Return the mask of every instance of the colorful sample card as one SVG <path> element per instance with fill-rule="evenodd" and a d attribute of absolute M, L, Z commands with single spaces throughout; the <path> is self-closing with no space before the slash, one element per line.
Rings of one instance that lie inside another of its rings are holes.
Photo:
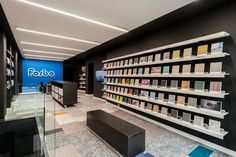
<path fill-rule="evenodd" d="M 167 80 L 161 80 L 161 87 L 167 87 Z"/>
<path fill-rule="evenodd" d="M 168 102 L 171 103 L 175 103 L 176 96 L 172 94 L 169 94 L 168 97 Z"/>
<path fill-rule="evenodd" d="M 198 57 L 200 55 L 206 55 L 208 51 L 208 45 L 200 45 L 202 46 L 198 46 L 197 53 Z"/>
<path fill-rule="evenodd" d="M 123 100 L 123 96 L 120 96 L 120 100 L 118 101 L 122 102 Z"/>
<path fill-rule="evenodd" d="M 124 62 L 122 59 L 120 62 L 120 66 L 123 66 Z"/>
<path fill-rule="evenodd" d="M 134 64 L 138 64 L 138 62 L 139 58 L 137 57 L 135 57 L 134 60 Z"/>
<path fill-rule="evenodd" d="M 128 94 L 133 94 L 133 88 L 129 88 L 128 90 Z"/>
<path fill-rule="evenodd" d="M 151 100 L 155 100 L 156 98 L 156 92 L 150 92 L 150 98 Z"/>
<path fill-rule="evenodd" d="M 139 108 L 139 101 L 134 99 L 132 102 L 132 105 L 138 106 Z"/>
<path fill-rule="evenodd" d="M 143 108 L 144 110 L 145 106 L 145 102 L 141 101 L 140 104 L 140 108 Z"/>
<path fill-rule="evenodd" d="M 180 56 L 180 50 L 175 50 L 174 52 L 173 50 L 172 59 L 178 59 Z"/>
<path fill-rule="evenodd" d="M 141 90 L 140 92 L 140 96 L 147 98 L 148 98 L 149 92 L 144 90 Z"/>
<path fill-rule="evenodd" d="M 129 65 L 133 64 L 133 59 L 131 57 L 129 60 Z"/>
<path fill-rule="evenodd" d="M 210 63 L 210 73 L 221 73 L 222 71 L 222 62 L 214 62 Z"/>
<path fill-rule="evenodd" d="M 222 53 L 223 51 L 223 42 L 217 42 L 219 43 L 215 43 L 211 44 L 211 53 Z"/>
<path fill-rule="evenodd" d="M 221 122 L 219 121 L 214 120 L 210 119 L 209 119 L 209 130 L 215 131 L 216 132 L 220 132 L 221 130 Z"/>
<path fill-rule="evenodd" d="M 188 101 L 187 105 L 192 107 L 196 107 L 197 105 L 197 98 L 189 97 L 188 96 Z"/>
<path fill-rule="evenodd" d="M 209 100 L 203 99 L 201 99 L 201 103 L 200 104 L 201 108 L 212 110 L 217 111 L 221 111 L 222 107 L 222 102 Z"/>
<path fill-rule="evenodd" d="M 186 48 L 185 50 L 184 48 L 183 57 L 186 58 L 193 56 L 192 55 L 192 48 Z"/>
<path fill-rule="evenodd" d="M 169 74 L 170 70 L 170 66 L 164 66 L 163 69 L 163 74 Z"/>
<path fill-rule="evenodd" d="M 195 64 L 195 68 L 194 72 L 197 73 L 204 73 L 205 69 L 205 64 L 203 63 L 198 63 L 200 64 Z"/>
<path fill-rule="evenodd" d="M 132 73 L 132 69 L 128 69 L 128 75 L 131 75 Z"/>
<path fill-rule="evenodd" d="M 137 73 L 137 68 L 134 68 L 133 71 L 133 75 L 136 75 Z"/>
<path fill-rule="evenodd" d="M 116 95 L 116 101 L 119 101 L 119 95 Z"/>
<path fill-rule="evenodd" d="M 190 124 L 191 120 L 191 114 L 183 112 L 182 116 L 182 120 L 186 122 L 189 122 Z"/>
<path fill-rule="evenodd" d="M 170 52 L 165 52 L 163 55 L 163 60 L 169 60 L 170 58 Z"/>
<path fill-rule="evenodd" d="M 161 60 L 161 54 L 155 54 L 155 62 L 157 62 Z"/>
<path fill-rule="evenodd" d="M 152 110 L 152 104 L 151 103 L 147 103 L 147 105 L 146 109 L 148 110 Z"/>
<path fill-rule="evenodd" d="M 124 69 L 124 75 L 127 75 L 128 74 L 128 70 L 126 69 Z"/>
<path fill-rule="evenodd" d="M 146 85 L 146 86 L 150 85 L 150 80 L 148 79 L 142 79 L 141 82 L 142 85 Z"/>
<path fill-rule="evenodd" d="M 175 65 L 173 66 L 172 67 L 172 74 L 178 74 L 179 72 L 180 66 L 179 65 Z"/>
<path fill-rule="evenodd" d="M 134 79 L 131 79 L 130 81 L 130 85 L 134 85 Z"/>
<path fill-rule="evenodd" d="M 129 60 L 127 58 L 125 61 L 125 65 L 128 65 Z"/>
<path fill-rule="evenodd" d="M 171 80 L 170 87 L 171 88 L 172 88 L 176 89 L 178 86 L 178 80 Z"/>
<path fill-rule="evenodd" d="M 163 101 L 164 101 L 164 93 L 158 93 L 158 100 Z"/>
<path fill-rule="evenodd" d="M 140 57 L 140 58 L 139 62 L 142 63 L 148 62 L 147 61 L 147 56 L 144 56 Z"/>
<path fill-rule="evenodd" d="M 151 67 L 151 74 L 160 74 L 161 72 L 161 67 Z"/>
<path fill-rule="evenodd" d="M 164 107 L 161 107 L 161 114 L 167 115 L 168 113 L 168 108 Z"/>
<path fill-rule="evenodd" d="M 222 82 L 215 81 L 211 81 L 210 84 L 210 92 L 221 92 L 222 90 Z"/>
<path fill-rule="evenodd" d="M 157 105 L 153 105 L 153 112 L 159 112 L 159 106 Z"/>
<path fill-rule="evenodd" d="M 178 117 L 178 110 L 172 109 L 171 110 L 171 115 L 170 113 L 171 117 L 176 118 Z"/>
<path fill-rule="evenodd" d="M 198 90 L 203 91 L 205 86 L 205 81 L 195 81 L 194 88 L 196 90 Z"/>
<path fill-rule="evenodd" d="M 134 104 L 138 102 L 134 102 L 133 102 L 131 98 L 128 98 L 128 102 L 129 104 L 133 104 L 134 103 Z"/>
<path fill-rule="evenodd" d="M 191 64 L 185 64 L 184 66 L 183 64 L 182 73 L 185 74 L 189 74 L 191 71 Z"/>
<path fill-rule="evenodd" d="M 143 68 L 139 68 L 138 70 L 138 74 L 141 75 L 143 74 Z"/>
<path fill-rule="evenodd" d="M 134 89 L 134 91 L 133 95 L 139 95 L 139 90 L 138 89 Z"/>
<path fill-rule="evenodd" d="M 185 96 L 178 96 L 177 99 L 177 104 L 179 104 L 184 105 L 185 103 Z"/>
<path fill-rule="evenodd" d="M 124 91 L 124 93 L 128 94 L 128 88 L 125 88 Z"/>
<path fill-rule="evenodd" d="M 204 118 L 199 116 L 194 115 L 194 123 L 193 121 L 194 125 L 202 126 L 203 128 L 204 122 Z"/>
<path fill-rule="evenodd" d="M 149 67 L 145 67 L 144 72 L 144 74 L 148 75 L 150 70 L 150 68 Z"/>
<path fill-rule="evenodd" d="M 148 58 L 148 62 L 153 62 L 153 55 L 149 55 Z"/>
<path fill-rule="evenodd" d="M 128 100 L 127 97 L 124 97 L 123 100 L 123 102 L 127 103 Z"/>
<path fill-rule="evenodd" d="M 190 85 L 190 81 L 184 80 L 183 80 L 181 84 L 181 89 L 189 89 Z"/>
<path fill-rule="evenodd" d="M 153 79 L 152 82 L 152 86 L 153 86 L 157 87 L 158 85 L 158 80 L 157 79 Z"/>
<path fill-rule="evenodd" d="M 139 83 L 139 79 L 135 79 L 135 85 L 137 85 L 138 87 Z"/>

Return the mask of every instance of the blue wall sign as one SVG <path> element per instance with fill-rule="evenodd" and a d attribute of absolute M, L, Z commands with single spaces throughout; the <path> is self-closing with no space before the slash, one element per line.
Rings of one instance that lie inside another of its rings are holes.
<path fill-rule="evenodd" d="M 22 71 L 23 75 L 23 85 L 37 85 L 41 82 L 44 82 L 42 83 L 46 84 L 53 80 L 63 80 L 63 62 L 53 61 L 42 60 L 30 59 L 23 59 L 23 67 Z"/>

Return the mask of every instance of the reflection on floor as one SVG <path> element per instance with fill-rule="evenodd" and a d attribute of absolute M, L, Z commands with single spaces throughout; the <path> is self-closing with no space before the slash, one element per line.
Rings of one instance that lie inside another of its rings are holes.
<path fill-rule="evenodd" d="M 102 100 L 95 99 L 91 96 L 87 96 L 83 93 L 79 93 L 80 97 L 79 100 L 80 102 L 73 107 L 64 108 L 52 100 L 50 96 L 47 97 L 46 112 L 46 144 L 48 152 L 50 157 L 63 157 L 67 156 L 74 157 L 118 157 L 118 155 L 107 145 L 103 143 L 103 142 L 87 129 L 86 124 L 86 112 L 92 110 L 101 109 L 112 114 L 130 122 L 145 129 L 146 131 L 146 151 L 152 154 L 156 157 L 187 157 L 190 152 L 200 144 L 193 141 L 169 131 L 151 123 L 129 114 L 103 102 Z M 217 151 L 213 151 L 212 157 L 225 157 L 228 156 Z M 55 132 L 52 131 L 55 126 L 56 128 Z"/>

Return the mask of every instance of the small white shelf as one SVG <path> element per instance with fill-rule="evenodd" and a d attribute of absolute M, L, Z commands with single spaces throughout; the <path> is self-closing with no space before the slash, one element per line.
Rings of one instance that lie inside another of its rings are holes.
<path fill-rule="evenodd" d="M 123 87 L 132 88 L 144 89 L 158 91 L 169 92 L 185 94 L 195 95 L 202 96 L 212 97 L 219 98 L 223 98 L 226 96 L 224 95 L 229 95 L 229 93 L 223 92 L 225 91 L 219 92 L 208 92 L 204 91 L 190 90 L 182 90 L 179 88 L 175 89 L 177 88 L 161 87 L 150 86 L 140 85 L 141 86 L 133 85 L 125 85 L 117 83 L 118 84 L 112 83 L 106 83 L 106 85 L 110 85 Z"/>
<path fill-rule="evenodd" d="M 229 134 L 228 133 L 227 131 L 221 130 L 220 132 L 216 132 L 208 129 L 204 127 L 198 126 L 191 123 L 186 122 L 180 119 L 174 118 L 166 115 L 160 114 L 162 113 L 155 112 L 141 108 L 138 107 L 130 104 L 118 101 L 116 101 L 110 98 L 105 98 L 108 100 L 116 103 L 119 104 L 126 106 L 130 108 L 132 108 L 139 111 L 152 115 L 165 120 L 175 123 L 194 130 L 200 132 L 201 132 L 210 136 L 212 136 L 223 140 L 225 135 Z"/>
<path fill-rule="evenodd" d="M 228 113 L 229 112 L 221 111 L 222 112 L 213 111 L 205 109 L 194 107 L 187 106 L 183 105 L 179 105 L 174 103 L 170 103 L 167 101 L 154 100 L 146 98 L 141 96 L 137 96 L 129 94 L 124 93 L 120 93 L 112 91 L 106 90 L 107 93 L 111 93 L 128 97 L 135 99 L 141 100 L 142 101 L 146 101 L 151 103 L 158 104 L 166 106 L 183 110 L 188 111 L 205 115 L 222 119 L 224 119 L 224 115 L 225 117 Z"/>
<path fill-rule="evenodd" d="M 183 73 L 175 74 L 170 73 L 168 74 L 147 74 L 125 75 L 107 75 L 104 77 L 137 77 L 135 78 L 139 77 L 152 78 L 154 77 L 155 78 L 167 78 L 171 77 L 176 78 L 225 78 L 226 75 L 230 75 L 228 73 L 222 72 L 220 73 L 191 73 L 187 74 Z"/>
<path fill-rule="evenodd" d="M 152 62 L 141 63 L 137 64 L 133 64 L 120 66 L 111 67 L 103 68 L 107 70 L 113 69 L 126 68 L 127 68 L 143 66 L 154 65 L 169 63 L 181 62 L 188 61 L 202 60 L 207 59 L 219 58 L 224 57 L 229 55 L 229 54 L 225 52 L 224 53 L 218 52 L 220 53 L 212 53 L 207 55 L 195 56 L 190 57 L 182 58 L 175 59 L 163 60 Z"/>
<path fill-rule="evenodd" d="M 180 47 L 180 46 L 192 44 L 197 43 L 202 41 L 206 41 L 216 39 L 225 37 L 230 36 L 230 34 L 224 31 L 216 33 L 214 33 L 212 34 L 199 37 L 188 40 L 183 41 L 167 45 L 155 48 L 142 51 L 138 52 L 135 53 L 135 52 L 129 55 L 127 55 L 111 59 L 105 60 L 102 62 L 104 63 L 117 60 L 126 58 L 136 56 L 145 54 L 157 51 L 159 51 L 171 48 Z"/>

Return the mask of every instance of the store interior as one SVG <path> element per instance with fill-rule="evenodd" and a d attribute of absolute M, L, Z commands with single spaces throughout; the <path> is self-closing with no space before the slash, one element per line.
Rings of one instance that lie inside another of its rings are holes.
<path fill-rule="evenodd" d="M 236 42 L 236 0 L 146 0 L 114 1 L 104 0 L 100 1 L 56 0 L 45 1 L 39 0 L 0 0 L 0 133 L 0 157 L 64 157 L 68 156 L 75 157 L 225 157 L 236 156 L 236 105 L 236 53 Z"/>

